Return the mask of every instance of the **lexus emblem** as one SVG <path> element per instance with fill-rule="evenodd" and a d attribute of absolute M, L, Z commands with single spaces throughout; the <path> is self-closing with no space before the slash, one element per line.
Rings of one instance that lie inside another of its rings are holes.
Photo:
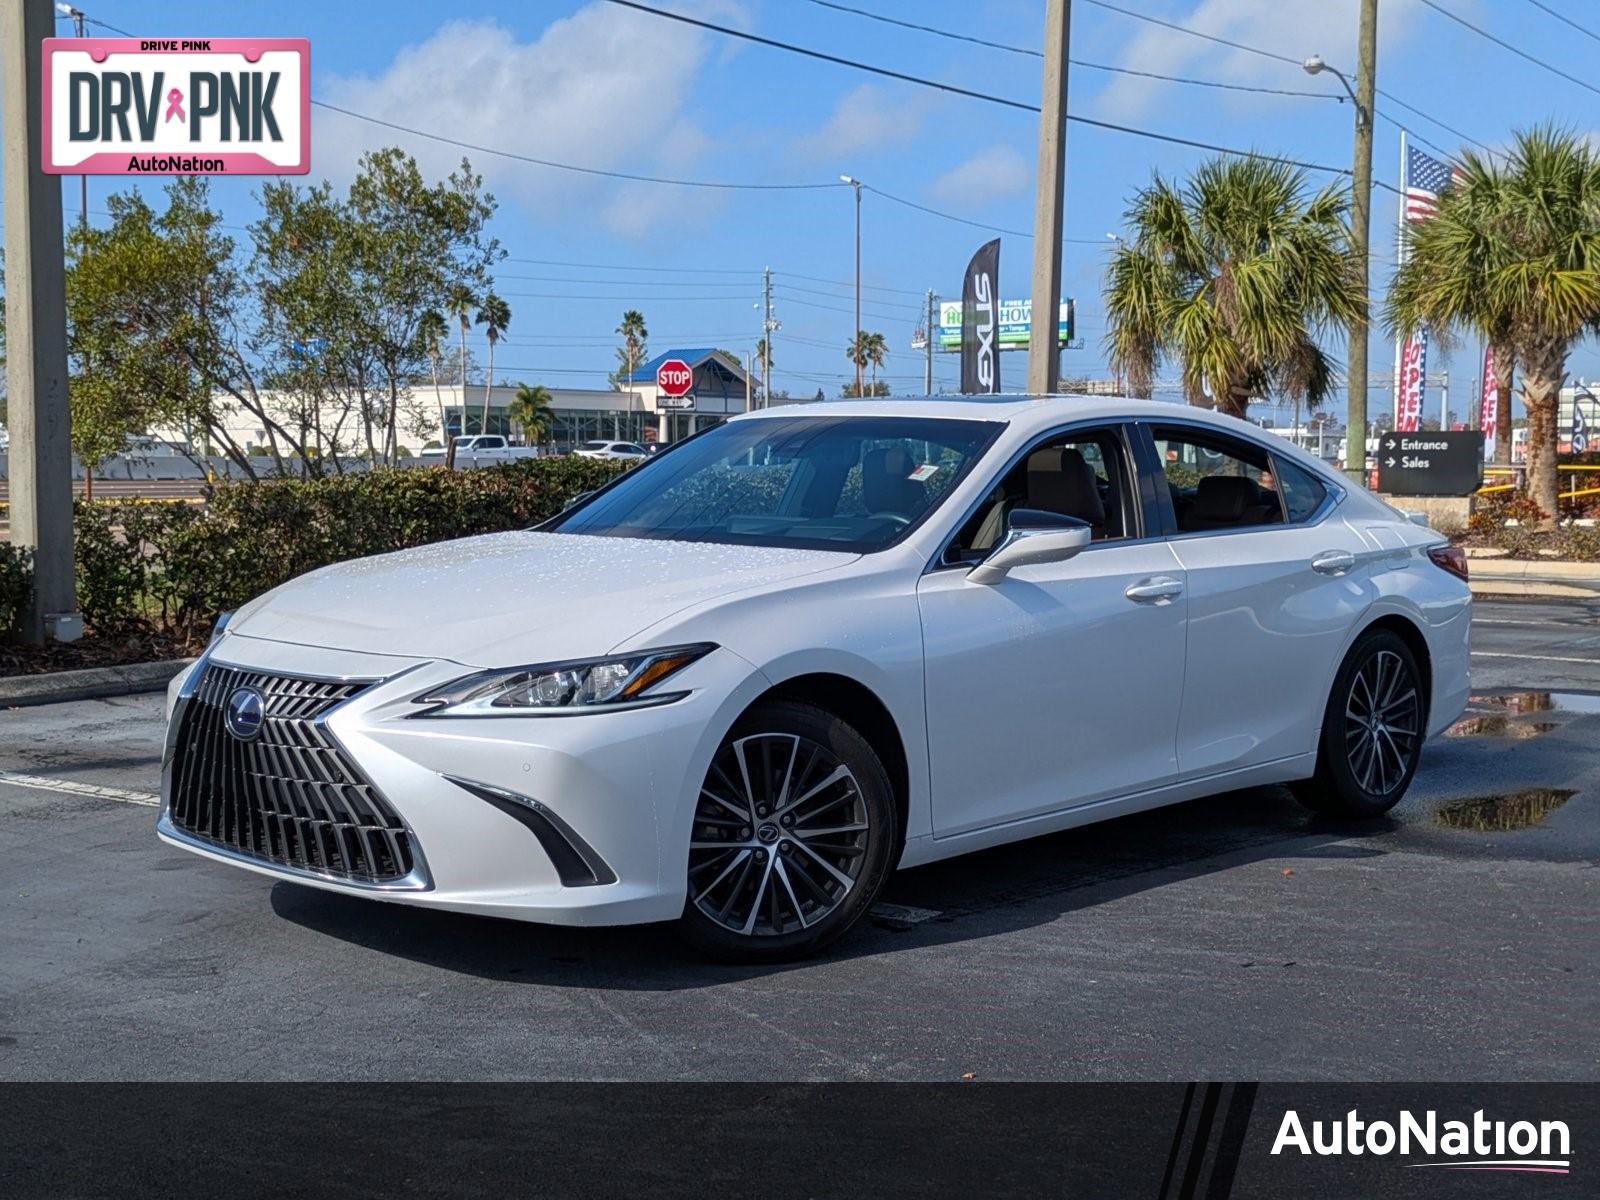
<path fill-rule="evenodd" d="M 255 688 L 246 686 L 237 688 L 229 695 L 226 706 L 225 723 L 228 730 L 236 739 L 249 740 L 259 735 L 263 727 L 265 716 L 265 699 L 261 692 Z"/>

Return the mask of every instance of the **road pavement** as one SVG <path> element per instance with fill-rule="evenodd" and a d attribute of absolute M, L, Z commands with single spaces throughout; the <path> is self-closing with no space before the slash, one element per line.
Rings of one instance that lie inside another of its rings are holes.
<path fill-rule="evenodd" d="M 1280 788 L 1242 791 L 900 873 L 872 923 L 820 960 L 766 969 L 706 965 L 665 929 L 561 930 L 388 906 L 264 879 L 160 845 L 152 833 L 161 730 L 160 697 L 142 696 L 0 712 L 0 1079 L 933 1079 L 1594 1080 L 1600 1072 L 1600 754 L 1600 602 L 1478 604 L 1474 679 L 1485 692 L 1466 735 L 1431 742 L 1411 794 L 1389 818 L 1352 827 L 1313 820 Z"/>

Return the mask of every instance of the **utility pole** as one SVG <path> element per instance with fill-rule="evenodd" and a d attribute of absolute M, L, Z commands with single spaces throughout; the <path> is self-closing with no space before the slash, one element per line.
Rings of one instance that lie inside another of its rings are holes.
<path fill-rule="evenodd" d="M 76 36 L 80 39 L 86 37 L 85 24 L 85 15 L 83 11 L 68 3 L 57 3 L 55 7 L 57 12 L 71 19 L 74 23 Z M 80 227 L 86 231 L 88 226 L 87 213 L 87 175 L 80 175 Z"/>
<path fill-rule="evenodd" d="M 850 175 L 841 175 L 841 181 L 851 186 L 854 190 L 855 214 L 855 325 L 850 344 L 851 356 L 855 361 L 856 373 L 856 395 L 859 399 L 863 394 L 863 364 L 860 360 L 861 306 L 861 220 L 862 182 Z"/>
<path fill-rule="evenodd" d="M 49 637 L 73 641 L 81 629 L 74 592 L 73 512 L 64 290 L 63 228 L 60 178 L 42 172 L 41 42 L 54 32 L 52 0 L 14 0 L 0 7 L 0 52 L 3 56 L 4 202 L 7 280 L 6 297 L 10 431 L 10 541 L 34 550 L 34 596 L 20 630 L 23 640 L 37 644 Z"/>
<path fill-rule="evenodd" d="M 770 408 L 771 394 L 770 383 L 773 333 L 782 326 L 773 318 L 772 303 L 772 271 L 768 266 L 764 271 L 763 300 L 764 307 L 762 355 L 763 408 Z"/>
<path fill-rule="evenodd" d="M 1377 39 L 1377 0 L 1361 0 L 1355 104 L 1352 222 L 1352 234 L 1363 300 L 1368 295 L 1370 276 L 1370 244 L 1373 125 Z M 1347 455 L 1346 474 L 1354 482 L 1366 487 L 1365 433 L 1367 426 L 1367 388 L 1369 323 L 1364 310 L 1349 324 L 1347 428 L 1360 438 L 1361 455 Z"/>
<path fill-rule="evenodd" d="M 933 395 L 933 379 L 937 310 L 937 297 L 930 288 L 926 295 L 925 354 L 925 385 L 924 394 L 929 396 Z"/>
<path fill-rule="evenodd" d="M 1068 69 L 1071 0 L 1047 0 L 1037 175 L 1032 283 L 1032 305 L 1028 368 L 1028 392 L 1035 395 L 1053 394 L 1060 389 L 1060 357 L 1057 337 L 1061 288 Z"/>

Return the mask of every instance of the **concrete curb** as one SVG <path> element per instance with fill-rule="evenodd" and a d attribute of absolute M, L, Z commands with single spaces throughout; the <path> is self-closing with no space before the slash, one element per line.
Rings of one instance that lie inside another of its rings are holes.
<path fill-rule="evenodd" d="M 0 678 L 0 709 L 162 691 L 174 677 L 194 659 L 179 659 Z"/>
<path fill-rule="evenodd" d="M 1517 560 L 1495 557 L 1469 556 L 1471 575 L 1486 579 L 1509 580 L 1558 580 L 1562 582 L 1600 584 L 1600 563 L 1580 562 L 1565 560 Z"/>

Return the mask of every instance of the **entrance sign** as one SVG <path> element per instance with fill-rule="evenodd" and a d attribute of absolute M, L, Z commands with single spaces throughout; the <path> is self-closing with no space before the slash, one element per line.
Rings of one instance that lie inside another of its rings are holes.
<path fill-rule="evenodd" d="M 48 38 L 43 41 L 42 99 L 44 172 L 54 174 L 136 175 L 215 174 L 306 174 L 310 168 L 310 100 L 309 41 L 303 38 L 208 38 L 202 39 Z"/>
<path fill-rule="evenodd" d="M 1463 496 L 1472 494 L 1481 486 L 1483 462 L 1483 434 L 1479 431 L 1453 431 L 1449 432 L 1393 432 L 1382 435 L 1378 441 L 1378 491 L 1395 495 L 1420 496 Z"/>
<path fill-rule="evenodd" d="M 693 371 L 683 359 L 668 359 L 658 367 L 656 378 L 657 385 L 664 397 L 677 398 L 688 396 L 693 388 Z M 679 407 L 690 407 L 686 405 Z"/>

